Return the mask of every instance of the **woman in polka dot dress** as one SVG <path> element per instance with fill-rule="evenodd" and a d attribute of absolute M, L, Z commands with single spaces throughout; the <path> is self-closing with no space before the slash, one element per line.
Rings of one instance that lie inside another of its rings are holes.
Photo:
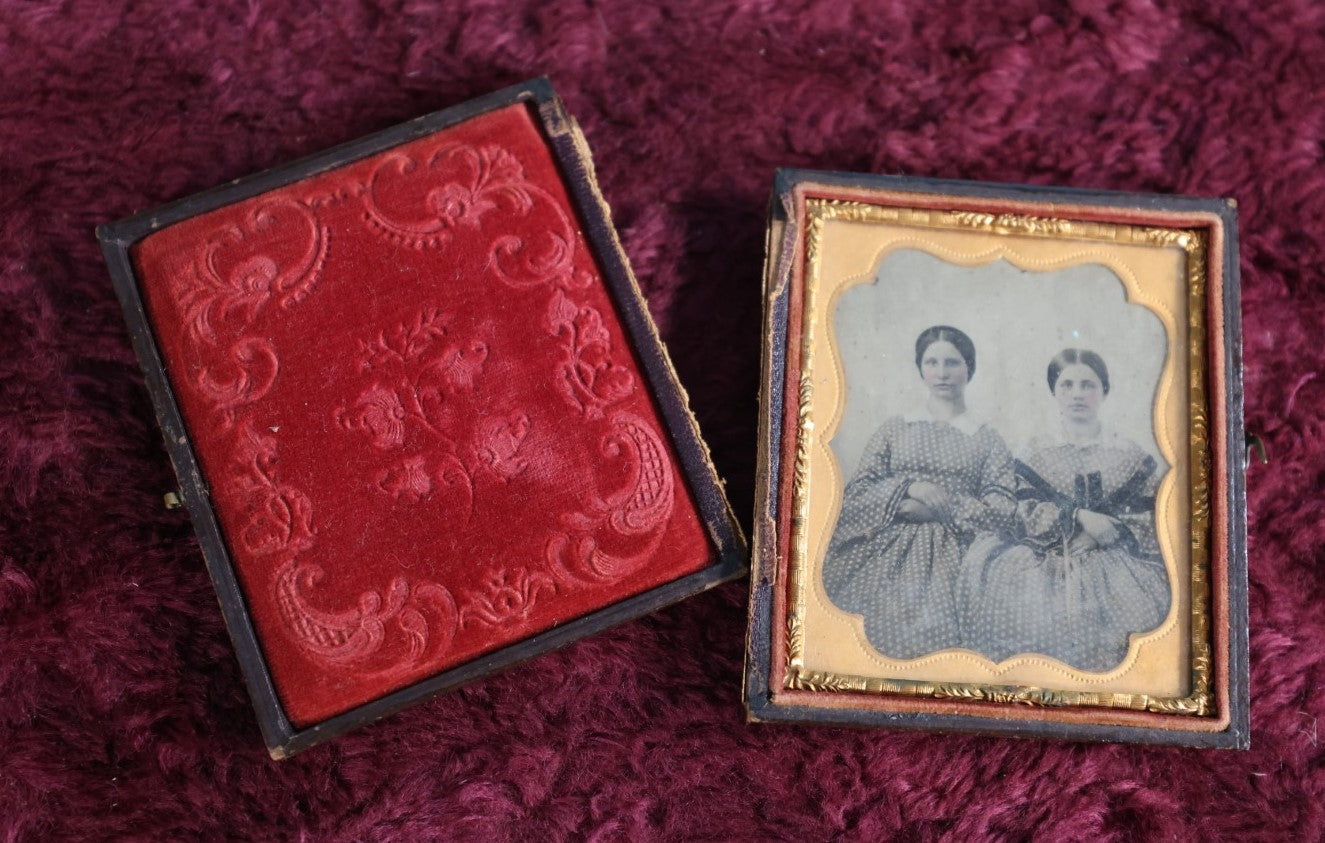
<path fill-rule="evenodd" d="M 1059 435 L 1033 442 L 1025 459 L 1016 463 L 1018 505 L 1014 536 L 983 535 L 971 547 L 962 588 L 969 630 L 979 643 L 973 648 L 998 661 L 1023 652 L 1047 655 L 1084 671 L 1103 672 L 1118 666 L 1126 656 L 1132 634 L 1154 630 L 1169 613 L 1170 585 L 1157 543 L 1154 516 L 1154 498 L 1160 476 L 1155 459 L 1130 440 L 1103 430 L 1097 415 L 1109 388 L 1109 374 L 1103 359 L 1089 350 L 1065 349 L 1048 364 L 1048 385 L 1059 405 L 1063 425 Z"/>
<path fill-rule="evenodd" d="M 866 635 L 873 646 L 886 656 L 904 660 L 962 645 L 956 590 L 962 557 L 977 532 L 1006 530 L 1014 508 L 1012 458 L 999 434 L 966 413 L 965 388 L 977 365 L 974 345 L 964 332 L 948 326 L 933 326 L 922 333 L 916 341 L 916 365 L 929 393 L 925 406 L 913 414 L 888 419 L 872 437 L 855 476 L 846 486 L 842 507 L 823 566 L 823 583 L 830 600 L 844 611 L 863 616 Z"/>

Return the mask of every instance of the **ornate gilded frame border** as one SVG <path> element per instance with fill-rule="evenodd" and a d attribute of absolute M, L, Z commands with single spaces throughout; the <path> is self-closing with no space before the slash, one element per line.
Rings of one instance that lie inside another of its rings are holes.
<path fill-rule="evenodd" d="M 793 171 L 779 172 L 770 219 L 767 268 L 765 358 L 746 700 L 752 719 L 880 724 L 1012 734 L 1244 747 L 1247 743 L 1245 517 L 1240 458 L 1236 465 L 1228 442 L 1241 442 L 1241 380 L 1235 214 L 1232 202 Z M 815 310 L 824 223 L 831 220 L 898 223 L 915 227 L 1180 248 L 1186 254 L 1190 496 L 1191 691 L 1183 697 L 1054 690 L 1012 685 L 928 682 L 818 672 L 805 669 L 803 619 L 809 547 L 807 541 L 809 449 L 813 438 L 813 340 L 817 325 L 802 316 Z M 1220 283 L 1213 300 L 1207 293 L 1212 277 Z"/>

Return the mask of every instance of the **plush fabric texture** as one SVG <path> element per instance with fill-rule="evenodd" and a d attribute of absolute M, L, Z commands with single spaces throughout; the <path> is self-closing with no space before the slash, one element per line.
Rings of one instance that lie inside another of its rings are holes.
<path fill-rule="evenodd" d="M 962 2 L 473 2 L 190 3 L 42 0 L 0 7 L 0 583 L 0 828 L 7 839 L 711 839 L 1319 839 L 1325 832 L 1325 615 L 1324 380 L 1325 288 L 1325 98 L 1325 9 L 1315 3 L 993 0 Z M 738 511 L 747 522 L 752 498 L 764 210 L 776 165 L 1232 196 L 1241 204 L 1248 426 L 1264 436 L 1272 462 L 1249 467 L 1253 748 L 1246 753 L 745 725 L 740 702 L 746 587 L 736 583 L 535 660 L 287 761 L 267 760 L 187 517 L 160 507 L 174 479 L 92 231 L 95 226 L 546 71 L 593 145 L 602 189 Z"/>
<path fill-rule="evenodd" d="M 713 560 L 712 549 L 560 176 L 531 106 L 518 104 L 154 232 L 132 249 L 141 292 L 278 694 L 293 724 L 305 727 L 439 672 L 697 570 Z"/>

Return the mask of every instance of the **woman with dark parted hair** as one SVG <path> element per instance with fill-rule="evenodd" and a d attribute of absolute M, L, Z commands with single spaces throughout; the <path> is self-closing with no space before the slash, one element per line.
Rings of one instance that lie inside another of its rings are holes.
<path fill-rule="evenodd" d="M 1067 348 L 1052 359 L 1047 374 L 1049 389 L 1060 407 L 1061 427 L 1054 435 L 1032 440 L 1024 457 L 1016 463 L 1018 503 L 1013 534 L 983 534 L 971 546 L 963 579 L 964 627 L 972 648 L 997 661 L 1022 653 L 1044 654 L 1084 671 L 1105 672 L 1118 666 L 1127 655 L 1131 635 L 1156 629 L 1168 614 L 1171 590 L 1156 538 L 1154 499 L 1160 476 L 1156 461 L 1132 441 L 1103 429 L 1098 412 L 1111 387 L 1105 360 L 1090 350 Z"/>
<path fill-rule="evenodd" d="M 887 419 L 870 440 L 857 471 L 845 489 L 841 511 L 823 565 L 823 583 L 828 597 L 839 609 L 862 616 L 868 641 L 883 655 L 907 660 L 960 645 L 957 585 L 962 556 L 976 533 L 1006 528 L 1014 508 L 1012 458 L 1000 436 L 966 410 L 965 386 L 976 370 L 975 347 L 967 335 L 954 327 L 939 325 L 922 332 L 915 343 L 915 363 L 929 394 L 924 404 L 908 414 Z"/>

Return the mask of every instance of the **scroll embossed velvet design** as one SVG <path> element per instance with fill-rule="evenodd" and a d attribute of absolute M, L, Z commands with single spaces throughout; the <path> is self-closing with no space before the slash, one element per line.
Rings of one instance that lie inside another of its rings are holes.
<path fill-rule="evenodd" d="M 134 252 L 153 324 L 280 696 L 296 726 L 310 724 L 476 656 L 705 566 L 712 550 L 543 137 L 523 106 L 511 106 L 392 150 L 167 228 L 143 241 Z"/>

